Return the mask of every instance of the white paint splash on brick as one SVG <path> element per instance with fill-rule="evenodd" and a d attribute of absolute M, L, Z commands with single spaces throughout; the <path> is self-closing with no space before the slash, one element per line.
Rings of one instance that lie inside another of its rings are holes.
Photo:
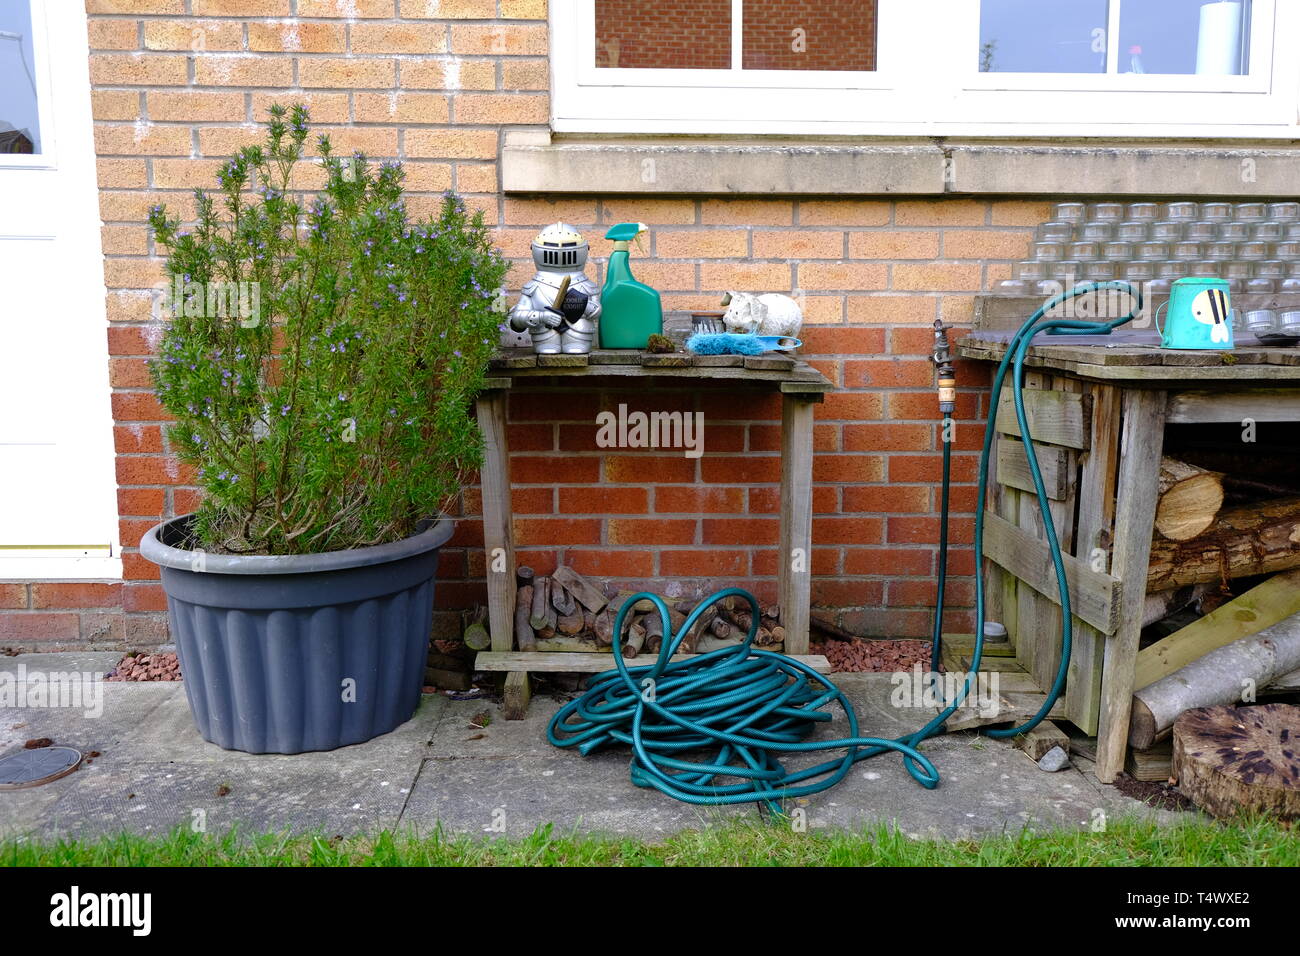
<path fill-rule="evenodd" d="M 338 12 L 343 16 L 347 18 L 349 22 L 353 22 L 358 16 L 357 6 L 355 0 L 336 0 L 335 5 Z"/>
<path fill-rule="evenodd" d="M 461 62 L 459 58 L 448 58 L 444 63 L 444 69 L 443 78 L 444 88 L 450 90 L 459 90 L 461 86 L 460 74 L 461 68 Z"/>
<path fill-rule="evenodd" d="M 281 43 L 285 50 L 301 51 L 301 38 L 299 32 L 297 21 L 288 21 L 282 25 L 281 32 Z"/>
<path fill-rule="evenodd" d="M 431 18 L 437 18 L 440 14 L 440 0 L 426 0 L 425 9 L 425 16 Z"/>
<path fill-rule="evenodd" d="M 134 125 L 133 134 L 133 143 L 138 146 L 149 135 L 153 128 L 153 124 L 146 120 L 138 118 Z"/>

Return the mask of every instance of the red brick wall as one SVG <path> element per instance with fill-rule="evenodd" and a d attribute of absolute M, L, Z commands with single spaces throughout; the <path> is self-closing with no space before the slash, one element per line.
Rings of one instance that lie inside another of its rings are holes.
<path fill-rule="evenodd" d="M 642 0 L 598 0 L 595 6 L 596 65 L 600 67 L 729 69 L 731 61 L 731 0 L 669 0 L 650 4 Z"/>
<path fill-rule="evenodd" d="M 868 0 L 835 3 L 824 0 L 746 0 L 744 8 L 742 58 L 744 69 L 833 70 L 875 70 L 876 1 Z"/>
<path fill-rule="evenodd" d="M 164 604 L 156 570 L 133 547 L 151 523 L 192 510 L 197 498 L 188 472 L 167 455 L 162 413 L 149 388 L 145 365 L 159 334 L 150 316 L 151 287 L 164 274 L 144 221 L 153 203 L 190 211 L 193 186 L 210 186 L 222 158 L 262 136 L 257 126 L 271 102 L 305 101 L 339 148 L 404 160 L 415 213 L 431 211 L 443 189 L 454 188 L 485 213 L 514 264 L 510 281 L 515 290 L 532 273 L 527 244 L 541 225 L 563 218 L 584 229 L 602 260 L 608 224 L 638 220 L 651 224 L 646 253 L 633 262 L 637 275 L 661 290 L 667 309 L 715 309 L 724 290 L 800 291 L 806 298 L 806 353 L 838 386 L 816 413 L 814 600 L 854 630 L 879 635 L 924 634 L 931 599 L 939 462 L 929 351 L 933 319 L 968 324 L 975 294 L 1008 274 L 1048 205 L 1004 200 L 802 200 L 707 197 L 648 199 L 578 196 L 552 201 L 501 195 L 497 160 L 504 129 L 544 125 L 549 116 L 546 5 L 539 0 L 87 0 L 103 235 L 124 573 L 122 583 L 0 583 L 0 646 L 142 646 L 167 640 Z M 537 404 L 518 400 L 511 406 L 518 527 L 523 557 L 544 568 L 561 558 L 596 574 L 673 585 L 740 581 L 770 596 L 775 580 L 776 407 L 758 394 L 678 393 L 628 398 L 706 412 L 706 456 L 698 461 L 656 453 L 605 453 L 585 443 L 598 409 L 617 406 L 619 395 L 574 392 L 552 417 L 538 417 Z M 446 609 L 484 598 L 481 526 L 464 520 L 444 558 L 438 602 Z M 959 546 L 969 538 L 978 427 L 966 426 L 959 433 L 954 534 Z M 980 371 L 963 364 L 959 420 L 970 422 L 980 413 Z M 970 553 L 958 550 L 951 599 L 958 609 L 970 601 Z M 478 513 L 478 491 L 469 489 L 465 510 Z"/>

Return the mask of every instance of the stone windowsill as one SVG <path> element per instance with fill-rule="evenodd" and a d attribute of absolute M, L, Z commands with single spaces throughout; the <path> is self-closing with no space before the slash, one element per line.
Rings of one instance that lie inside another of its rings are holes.
<path fill-rule="evenodd" d="M 710 195 L 933 196 L 1007 195 L 1012 196 L 1177 196 L 1267 197 L 1292 195 L 1300 175 L 1300 146 L 1205 142 L 1094 144 L 1051 141 L 1010 144 L 937 140 L 926 141 L 854 142 L 812 140 L 738 141 L 655 138 L 554 138 L 547 132 L 518 131 L 507 136 L 502 155 L 502 182 L 505 193 Z"/>

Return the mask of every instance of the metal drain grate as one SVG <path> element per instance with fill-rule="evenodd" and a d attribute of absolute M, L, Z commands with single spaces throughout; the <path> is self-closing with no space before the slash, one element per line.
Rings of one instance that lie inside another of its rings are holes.
<path fill-rule="evenodd" d="M 74 748 L 57 746 L 22 751 L 0 759 L 0 790 L 13 790 L 39 786 L 60 778 L 76 770 L 82 760 L 82 753 Z"/>

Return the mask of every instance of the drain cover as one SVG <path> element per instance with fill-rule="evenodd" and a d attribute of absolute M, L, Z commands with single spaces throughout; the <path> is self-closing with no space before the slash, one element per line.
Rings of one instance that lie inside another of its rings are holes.
<path fill-rule="evenodd" d="M 65 776 L 77 769 L 82 759 L 82 753 L 74 748 L 57 746 L 22 751 L 0 759 L 0 790 L 14 790 L 38 786 Z"/>

